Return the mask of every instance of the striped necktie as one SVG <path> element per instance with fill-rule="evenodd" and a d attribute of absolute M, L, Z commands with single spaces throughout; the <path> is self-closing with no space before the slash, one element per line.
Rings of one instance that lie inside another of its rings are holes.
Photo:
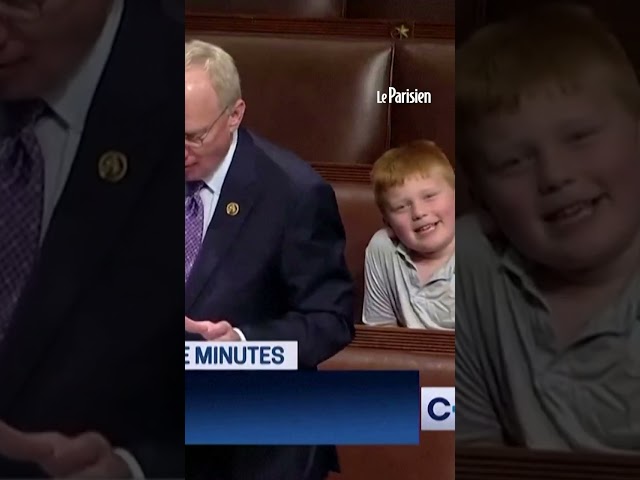
<path fill-rule="evenodd" d="M 44 197 L 44 161 L 35 132 L 35 125 L 46 109 L 42 102 L 22 102 L 6 106 L 9 116 L 8 131 L 0 140 L 0 343 L 11 321 L 29 276 L 35 264 L 39 249 Z"/>
<path fill-rule="evenodd" d="M 185 284 L 187 281 L 201 246 L 203 234 L 204 222 L 204 206 L 200 194 L 200 192 L 205 185 L 203 181 L 197 181 L 193 182 L 187 182 L 185 193 L 186 193 L 185 200 Z"/>

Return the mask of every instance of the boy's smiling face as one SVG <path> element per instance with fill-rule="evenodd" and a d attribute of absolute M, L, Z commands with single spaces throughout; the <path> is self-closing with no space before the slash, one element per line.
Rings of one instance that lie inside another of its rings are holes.
<path fill-rule="evenodd" d="M 391 188 L 385 195 L 386 202 L 385 215 L 385 221 L 392 235 L 396 237 L 404 246 L 417 255 L 416 259 L 437 257 L 443 254 L 450 254 L 450 246 L 454 246 L 455 230 L 455 191 L 442 174 L 435 173 L 429 176 L 421 176 L 417 175 L 406 179 L 403 184 Z"/>
<path fill-rule="evenodd" d="M 629 112 L 612 90 L 601 72 L 592 71 L 583 76 L 581 88 L 572 93 L 551 88 L 523 98 L 516 112 L 491 115 L 482 121 L 476 133 L 474 143 L 483 154 L 481 159 L 476 159 L 473 169 L 476 190 L 490 216 L 512 244 L 528 259 L 553 270 L 566 272 L 597 269 L 628 249 L 640 230 L 640 124 L 638 116 Z"/>

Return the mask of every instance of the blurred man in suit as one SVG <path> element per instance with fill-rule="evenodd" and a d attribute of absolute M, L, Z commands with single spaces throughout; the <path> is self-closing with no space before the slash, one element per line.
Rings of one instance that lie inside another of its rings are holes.
<path fill-rule="evenodd" d="M 291 153 L 274 146 L 241 127 L 245 106 L 241 96 L 239 76 L 232 58 L 218 47 L 194 40 L 185 46 L 185 326 L 187 338 L 236 341 L 251 340 L 289 340 L 299 342 L 299 368 L 312 369 L 344 348 L 353 338 L 353 286 L 344 258 L 345 237 L 333 189 L 304 162 Z M 325 478 L 330 470 L 338 470 L 335 447 L 290 446 L 286 447 L 238 447 L 187 449 L 187 472 L 189 477 L 222 480 L 319 480 Z"/>
<path fill-rule="evenodd" d="M 0 477 L 80 476 L 110 478 L 183 476 L 183 377 L 178 339 L 181 298 L 179 281 L 181 246 L 177 233 L 182 218 L 176 209 L 182 189 L 179 166 L 175 159 L 179 154 L 181 97 L 175 97 L 183 79 L 174 73 L 182 56 L 183 28 L 156 0 L 0 0 L 0 225 Z M 170 235 L 172 218 L 176 235 Z"/>

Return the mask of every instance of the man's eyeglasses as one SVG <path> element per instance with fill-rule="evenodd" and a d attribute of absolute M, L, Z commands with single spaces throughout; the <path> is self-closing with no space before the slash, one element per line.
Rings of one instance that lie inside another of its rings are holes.
<path fill-rule="evenodd" d="M 0 18 L 5 17 L 3 18 L 18 20 L 33 20 L 37 19 L 41 16 L 44 0 L 0 0 Z"/>
<path fill-rule="evenodd" d="M 206 138 L 209 134 L 215 125 L 226 112 L 227 112 L 228 108 L 225 108 L 221 113 L 211 124 L 206 130 L 205 132 L 198 134 L 189 134 L 185 133 L 185 144 L 191 147 L 196 148 L 202 146 Z"/>

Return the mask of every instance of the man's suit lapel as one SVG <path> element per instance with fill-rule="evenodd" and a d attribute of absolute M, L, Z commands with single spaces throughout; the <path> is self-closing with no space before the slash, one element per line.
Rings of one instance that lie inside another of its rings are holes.
<path fill-rule="evenodd" d="M 136 220 L 129 217 L 158 161 L 172 161 L 161 143 L 151 138 L 140 138 L 134 134 L 141 131 L 161 135 L 167 130 L 162 112 L 163 101 L 178 85 L 168 85 L 162 81 L 153 82 L 154 87 L 140 94 L 140 86 L 134 78 L 138 75 L 147 75 L 168 63 L 162 47 L 152 43 L 152 39 L 162 38 L 165 32 L 148 32 L 147 37 L 136 32 L 145 19 L 143 2 L 125 2 L 125 9 L 109 60 L 95 94 L 76 156 L 63 193 L 57 205 L 41 251 L 40 261 L 8 336 L 0 351 L 0 414 L 20 388 L 50 342 L 69 318 L 73 304 L 82 294 L 83 286 L 95 284 L 94 277 L 99 275 L 110 250 L 115 247 L 124 248 L 117 239 L 126 224 Z M 108 151 L 122 152 L 127 158 L 127 174 L 117 183 L 105 181 L 99 176 L 99 159 Z"/>
<path fill-rule="evenodd" d="M 256 162 L 260 154 L 249 134 L 246 130 L 240 129 L 235 153 L 223 185 L 220 197 L 212 220 L 207 230 L 201 249 L 190 276 L 185 289 L 185 311 L 189 311 L 208 282 L 215 278 L 215 274 L 230 247 L 236 240 L 244 223 L 250 214 L 258 193 L 258 184 L 256 174 Z M 233 215 L 234 203 L 238 208 L 237 213 Z M 212 282 L 213 288 L 215 288 L 215 281 Z"/>

